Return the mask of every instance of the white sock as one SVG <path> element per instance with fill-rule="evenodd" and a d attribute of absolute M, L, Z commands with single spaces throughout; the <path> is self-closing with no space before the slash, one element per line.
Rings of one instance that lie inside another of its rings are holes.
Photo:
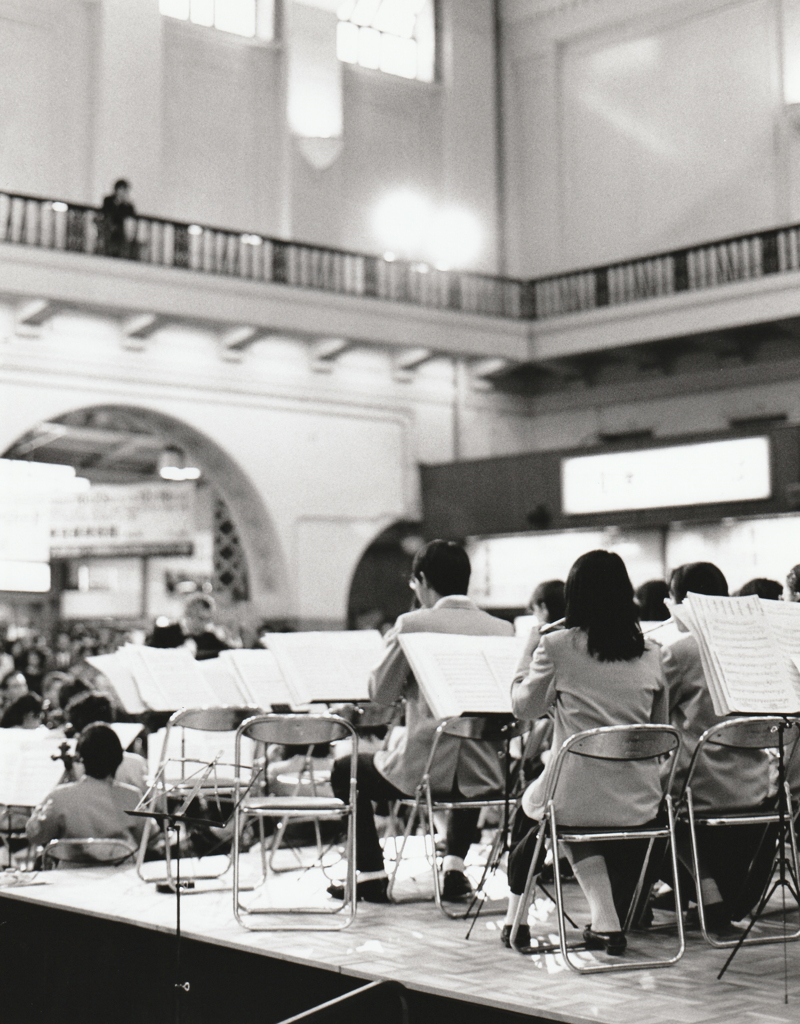
<path fill-rule="evenodd" d="M 591 926 L 595 931 L 604 933 L 620 931 L 621 926 L 616 912 L 605 860 L 602 855 L 597 854 L 572 861 L 573 870 L 589 905 L 591 917 Z"/>
<path fill-rule="evenodd" d="M 382 878 L 386 878 L 387 876 L 385 869 L 374 871 L 359 871 L 357 879 L 359 882 Z"/>
<path fill-rule="evenodd" d="M 463 858 L 452 855 L 445 855 L 443 862 L 443 871 L 457 871 L 465 874 L 465 864 Z"/>

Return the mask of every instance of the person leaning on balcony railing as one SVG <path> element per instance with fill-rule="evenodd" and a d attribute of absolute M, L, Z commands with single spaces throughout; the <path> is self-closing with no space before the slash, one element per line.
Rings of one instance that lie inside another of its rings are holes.
<path fill-rule="evenodd" d="M 115 182 L 113 192 L 104 198 L 99 221 L 103 255 L 136 259 L 138 255 L 136 236 L 136 210 L 130 199 L 130 183 L 125 179 L 119 179 Z"/>

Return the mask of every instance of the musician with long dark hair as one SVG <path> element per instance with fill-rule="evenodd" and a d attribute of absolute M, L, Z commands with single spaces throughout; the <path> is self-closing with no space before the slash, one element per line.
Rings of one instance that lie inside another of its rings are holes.
<path fill-rule="evenodd" d="M 633 589 L 622 559 L 615 553 L 599 550 L 584 554 L 572 565 L 566 585 L 566 612 L 563 627 L 542 634 L 526 675 L 512 684 L 512 702 L 517 718 L 536 719 L 552 711 L 554 726 L 553 751 L 575 732 L 604 726 L 668 721 L 665 685 L 659 647 L 644 638 L 639 627 Z M 619 762 L 612 781 L 597 769 L 597 763 L 575 757 L 565 764 L 559 782 L 556 804 L 558 821 L 572 826 L 641 825 L 651 820 L 662 795 L 658 767 L 652 762 Z M 585 843 L 566 849 L 590 908 L 591 920 L 583 935 L 588 947 L 619 955 L 627 948 L 619 917 L 625 899 L 618 885 L 615 892 L 608 871 L 620 866 L 607 864 L 605 844 Z M 501 940 L 509 946 L 511 926 L 525 883 L 539 823 L 546 811 L 544 800 L 554 759 L 527 789 L 521 805 L 530 830 L 513 849 L 509 862 L 510 903 Z M 526 925 L 518 933 L 517 944 L 523 947 L 531 942 Z"/>

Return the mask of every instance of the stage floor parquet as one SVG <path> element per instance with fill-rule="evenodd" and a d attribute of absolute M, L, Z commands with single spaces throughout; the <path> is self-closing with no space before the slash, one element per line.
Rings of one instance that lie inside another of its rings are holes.
<path fill-rule="evenodd" d="M 722 981 L 715 978 L 728 953 L 708 948 L 696 932 L 688 932 L 686 954 L 678 964 L 670 968 L 581 977 L 568 969 L 559 955 L 520 956 L 500 947 L 500 916 L 481 916 L 467 941 L 465 922 L 445 919 L 430 902 L 413 901 L 391 906 L 360 904 L 354 925 L 342 932 L 281 931 L 252 933 L 241 929 L 233 919 L 230 890 L 220 889 L 220 883 L 198 883 L 198 891 L 181 899 L 182 931 L 187 938 L 337 972 L 363 981 L 394 979 L 412 989 L 572 1024 L 795 1024 L 800 1018 L 800 943 L 782 945 L 742 948 Z M 5 897 L 165 932 L 175 931 L 175 897 L 157 893 L 153 885 L 142 882 L 132 868 L 40 872 L 34 884 L 0 889 Z M 295 871 L 276 877 L 269 897 L 288 903 L 320 895 L 320 871 Z M 630 952 L 662 955 L 676 943 L 672 931 L 631 935 Z M 422 861 L 411 868 L 399 889 L 400 897 L 427 896 L 428 878 Z M 543 899 L 536 906 L 535 934 L 556 938 L 553 907 Z M 569 887 L 569 906 L 577 923 L 586 923 L 586 912 L 575 884 Z M 775 907 L 766 927 L 780 927 L 779 907 Z M 788 975 L 788 1005 L 784 1003 L 784 966 Z M 495 895 L 502 895 L 502 879 L 499 875 Z M 256 856 L 249 854 L 250 868 L 256 870 Z"/>

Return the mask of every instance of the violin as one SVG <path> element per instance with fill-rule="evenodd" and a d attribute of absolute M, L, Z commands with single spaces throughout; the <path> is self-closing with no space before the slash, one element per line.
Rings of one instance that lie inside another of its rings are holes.
<path fill-rule="evenodd" d="M 70 781 L 77 781 L 77 776 L 73 768 L 78 759 L 70 750 L 70 743 L 65 739 L 59 746 L 59 752 L 51 755 L 51 760 L 56 761 L 62 761 L 65 769 L 65 774 Z"/>

